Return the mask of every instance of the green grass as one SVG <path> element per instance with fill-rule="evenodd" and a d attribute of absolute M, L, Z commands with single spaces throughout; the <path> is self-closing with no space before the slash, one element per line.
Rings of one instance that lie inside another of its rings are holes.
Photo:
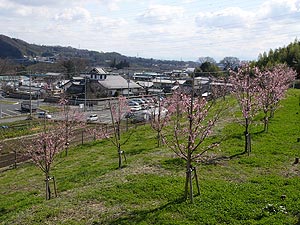
<path fill-rule="evenodd" d="M 0 128 L 0 140 L 28 135 L 37 133 L 43 130 L 44 124 L 43 126 L 43 121 L 36 119 L 32 119 L 34 120 L 23 120 L 12 122 L 2 123 L 1 126 L 7 126 L 7 128 Z M 47 123 L 49 123 L 48 120 Z"/>
<path fill-rule="evenodd" d="M 40 106 L 39 109 L 43 110 L 49 113 L 59 112 L 61 109 L 61 107 L 55 106 L 51 106 L 43 105 L 45 106 Z"/>
<path fill-rule="evenodd" d="M 90 143 L 70 149 L 68 157 L 62 156 L 57 158 L 55 166 L 51 172 L 56 178 L 59 196 L 48 201 L 44 200 L 44 178 L 40 170 L 30 163 L 21 164 L 17 169 L 0 172 L 0 224 L 7 224 L 159 224 L 270 224 L 287 225 L 300 223 L 300 165 L 293 165 L 295 157 L 299 157 L 300 151 L 300 143 L 296 141 L 300 136 L 300 109 L 299 102 L 300 90 L 289 90 L 287 98 L 282 101 L 282 107 L 276 112 L 275 117 L 271 120 L 268 133 L 262 133 L 263 124 L 258 122 L 261 118 L 257 118 L 256 125 L 251 128 L 253 146 L 250 156 L 240 154 L 244 149 L 243 127 L 234 121 L 231 114 L 227 113 L 226 123 L 220 122 L 220 129 L 213 134 L 217 136 L 223 135 L 224 140 L 217 149 L 208 154 L 212 159 L 207 163 L 201 163 L 197 165 L 201 189 L 201 195 L 195 197 L 194 205 L 182 200 L 183 195 L 185 175 L 184 162 L 176 158 L 172 152 L 165 147 L 156 148 L 156 133 L 150 129 L 149 125 L 138 127 L 128 143 L 123 149 L 126 153 L 127 161 L 123 169 L 118 169 L 117 154 L 116 150 L 108 140 Z M 284 195 L 285 199 L 280 198 Z"/>
<path fill-rule="evenodd" d="M 16 101 L 10 101 L 4 100 L 0 100 L 0 104 L 7 104 L 11 105 L 19 103 Z"/>

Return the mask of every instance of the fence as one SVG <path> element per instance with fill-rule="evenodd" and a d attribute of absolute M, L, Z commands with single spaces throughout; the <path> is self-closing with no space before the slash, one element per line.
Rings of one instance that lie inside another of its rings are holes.
<path fill-rule="evenodd" d="M 14 167 L 14 168 L 20 163 L 25 161 L 29 159 L 26 155 L 26 150 L 24 149 L 26 145 L 26 143 L 31 141 L 34 137 L 36 135 L 31 135 L 26 137 L 20 138 L 15 138 L 9 139 L 4 142 L 2 142 L 1 150 L 6 152 L 0 153 L 0 168 L 9 167 Z M 75 132 L 70 143 L 73 147 L 74 146 L 88 142 L 94 140 L 94 135 L 89 133 L 89 132 L 83 130 L 81 131 L 75 131 Z"/>
<path fill-rule="evenodd" d="M 21 138 L 16 138 L 8 139 L 1 143 L 1 147 L 2 151 L 5 150 L 5 152 L 0 153 L 0 168 L 10 167 L 15 168 L 16 168 L 18 164 L 26 161 L 30 158 L 25 154 L 27 152 L 21 148 L 25 148 L 27 142 L 30 142 L 37 135 L 31 135 L 29 136 L 25 136 Z M 90 142 L 96 140 L 96 134 L 87 130 L 79 129 L 74 131 L 73 135 L 71 138 L 70 142 L 70 146 L 73 146 L 82 145 L 85 143 Z M 101 126 L 105 126 L 106 131 L 107 133 L 111 133 L 112 131 L 112 127 L 107 125 L 99 125 Z M 129 129 L 131 129 L 136 126 L 146 124 L 144 123 L 141 123 L 137 124 L 130 124 L 128 128 Z M 127 129 L 125 126 L 121 128 L 123 131 Z M 97 127 L 96 125 L 95 128 Z"/>

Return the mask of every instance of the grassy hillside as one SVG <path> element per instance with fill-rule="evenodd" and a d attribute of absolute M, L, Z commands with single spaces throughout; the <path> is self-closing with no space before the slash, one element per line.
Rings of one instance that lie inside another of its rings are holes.
<path fill-rule="evenodd" d="M 53 172 L 57 180 L 58 190 L 58 197 L 48 201 L 44 200 L 44 178 L 41 172 L 31 163 L 27 163 L 14 170 L 8 170 L 0 173 L 0 224 L 165 224 L 300 224 L 300 164 L 293 165 L 295 158 L 300 156 L 300 142 L 296 142 L 300 135 L 300 107 L 299 102 L 300 90 L 290 90 L 286 99 L 282 101 L 282 106 L 271 121 L 268 133 L 261 133 L 263 125 L 258 122 L 261 118 L 257 118 L 257 125 L 253 127 L 253 149 L 250 156 L 240 154 L 243 150 L 244 141 L 243 136 L 243 128 L 228 115 L 227 124 L 219 124 L 223 129 L 215 134 L 225 136 L 219 148 L 210 153 L 211 161 L 197 165 L 201 188 L 201 195 L 196 197 L 194 205 L 182 200 L 185 174 L 184 163 L 175 157 L 173 153 L 165 147 L 156 148 L 155 134 L 148 125 L 138 128 L 124 149 L 127 154 L 127 163 L 125 168 L 118 171 L 116 151 L 108 140 L 88 144 L 71 149 L 68 157 L 59 157 Z"/>

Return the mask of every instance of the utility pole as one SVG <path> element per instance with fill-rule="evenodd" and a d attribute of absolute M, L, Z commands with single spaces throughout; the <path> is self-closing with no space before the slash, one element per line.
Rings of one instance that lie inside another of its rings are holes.
<path fill-rule="evenodd" d="M 129 100 L 129 86 L 130 82 L 129 75 L 129 71 L 127 74 L 128 91 L 127 92 L 127 103 Z M 126 131 L 128 131 L 128 115 L 126 118 Z"/>
<path fill-rule="evenodd" d="M 86 112 L 86 108 L 87 98 L 86 99 L 87 95 L 86 97 L 87 93 L 87 87 L 86 74 L 85 75 L 85 88 L 84 101 L 84 112 Z"/>
<path fill-rule="evenodd" d="M 30 99 L 29 103 L 30 103 L 29 107 L 30 111 L 30 119 L 32 119 L 32 93 L 31 84 L 32 86 L 31 82 L 32 78 L 31 73 L 31 71 L 29 71 L 29 87 L 30 95 Z"/>

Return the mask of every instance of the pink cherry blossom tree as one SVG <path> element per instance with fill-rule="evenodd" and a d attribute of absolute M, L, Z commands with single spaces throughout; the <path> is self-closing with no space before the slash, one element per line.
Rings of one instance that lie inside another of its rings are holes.
<path fill-rule="evenodd" d="M 169 104 L 168 110 L 172 115 L 171 120 L 165 130 L 169 130 L 171 127 L 172 133 L 171 135 L 164 132 L 163 136 L 163 140 L 170 149 L 174 151 L 176 155 L 186 161 L 185 197 L 185 200 L 189 198 L 192 203 L 193 201 L 193 196 L 192 173 L 194 173 L 194 177 L 197 185 L 198 194 L 200 194 L 200 189 L 197 176 L 196 169 L 192 164 L 194 162 L 200 160 L 207 151 L 217 146 L 217 143 L 208 144 L 203 141 L 211 134 L 213 128 L 216 124 L 222 110 L 220 109 L 215 109 L 213 114 L 211 110 L 214 104 L 201 97 L 194 97 L 194 87 L 192 93 L 188 94 L 179 91 L 174 93 L 172 97 L 168 100 Z"/>
<path fill-rule="evenodd" d="M 253 120 L 253 118 L 257 113 L 259 109 L 260 99 L 260 91 L 258 83 L 258 78 L 260 75 L 260 70 L 256 67 L 251 67 L 248 63 L 240 67 L 237 72 L 231 70 L 229 80 L 232 85 L 232 93 L 236 98 L 240 106 L 241 110 L 244 120 L 243 125 L 245 128 L 244 134 L 245 136 L 245 149 L 244 153 L 250 154 L 251 150 L 251 137 L 249 131 L 250 126 Z"/>
<path fill-rule="evenodd" d="M 60 152 L 64 150 L 65 146 L 64 130 L 61 124 L 54 126 L 50 129 L 45 129 L 44 132 L 38 134 L 27 147 L 27 154 L 32 160 L 41 170 L 45 176 L 46 192 L 46 198 L 48 201 L 51 197 L 50 185 L 50 181 L 53 180 L 54 184 L 54 190 L 56 196 L 56 187 L 55 180 L 54 176 L 51 176 L 51 171 L 56 155 Z"/>
<path fill-rule="evenodd" d="M 157 147 L 160 147 L 161 144 L 162 134 L 163 129 L 166 125 L 170 118 L 170 114 L 168 110 L 167 109 L 167 105 L 166 105 L 168 101 L 164 100 L 162 101 L 159 96 L 158 105 L 158 106 L 154 108 L 151 109 L 151 117 L 150 121 L 152 129 L 157 132 Z"/>
<path fill-rule="evenodd" d="M 94 141 L 99 140 L 106 139 L 110 137 L 110 134 L 108 129 L 108 125 L 104 124 L 96 124 L 91 128 L 89 128 L 87 129 L 88 133 L 94 137 Z"/>
<path fill-rule="evenodd" d="M 65 147 L 66 145 L 65 152 L 67 157 L 68 153 L 68 149 L 74 133 L 76 129 L 82 128 L 84 125 L 83 121 L 84 119 L 84 114 L 78 110 L 73 108 L 68 104 L 68 100 L 66 98 L 62 98 L 60 101 L 61 111 L 62 125 L 64 132 L 63 136 L 65 137 Z"/>
<path fill-rule="evenodd" d="M 125 97 L 121 96 L 117 98 L 116 102 L 112 103 L 113 102 L 109 102 L 109 106 L 111 115 L 112 127 L 112 134 L 110 139 L 115 147 L 117 148 L 118 154 L 118 158 L 119 162 L 118 167 L 119 169 L 122 168 L 122 156 L 123 154 L 124 158 L 126 162 L 126 156 L 124 150 L 121 150 L 121 147 L 126 144 L 129 139 L 131 135 L 128 135 L 128 137 L 124 139 L 122 139 L 121 134 L 121 122 L 124 117 L 130 112 L 130 108 L 128 107 L 127 100 Z M 132 134 L 132 133 L 133 132 L 129 133 Z"/>
<path fill-rule="evenodd" d="M 284 96 L 288 88 L 295 79 L 296 75 L 296 72 L 287 66 L 283 64 L 279 64 L 272 68 L 266 70 L 261 73 L 259 77 L 260 99 L 261 106 L 264 113 L 264 131 L 268 131 L 268 124 L 269 118 L 272 118 L 276 109 L 278 108 L 278 103 Z"/>

